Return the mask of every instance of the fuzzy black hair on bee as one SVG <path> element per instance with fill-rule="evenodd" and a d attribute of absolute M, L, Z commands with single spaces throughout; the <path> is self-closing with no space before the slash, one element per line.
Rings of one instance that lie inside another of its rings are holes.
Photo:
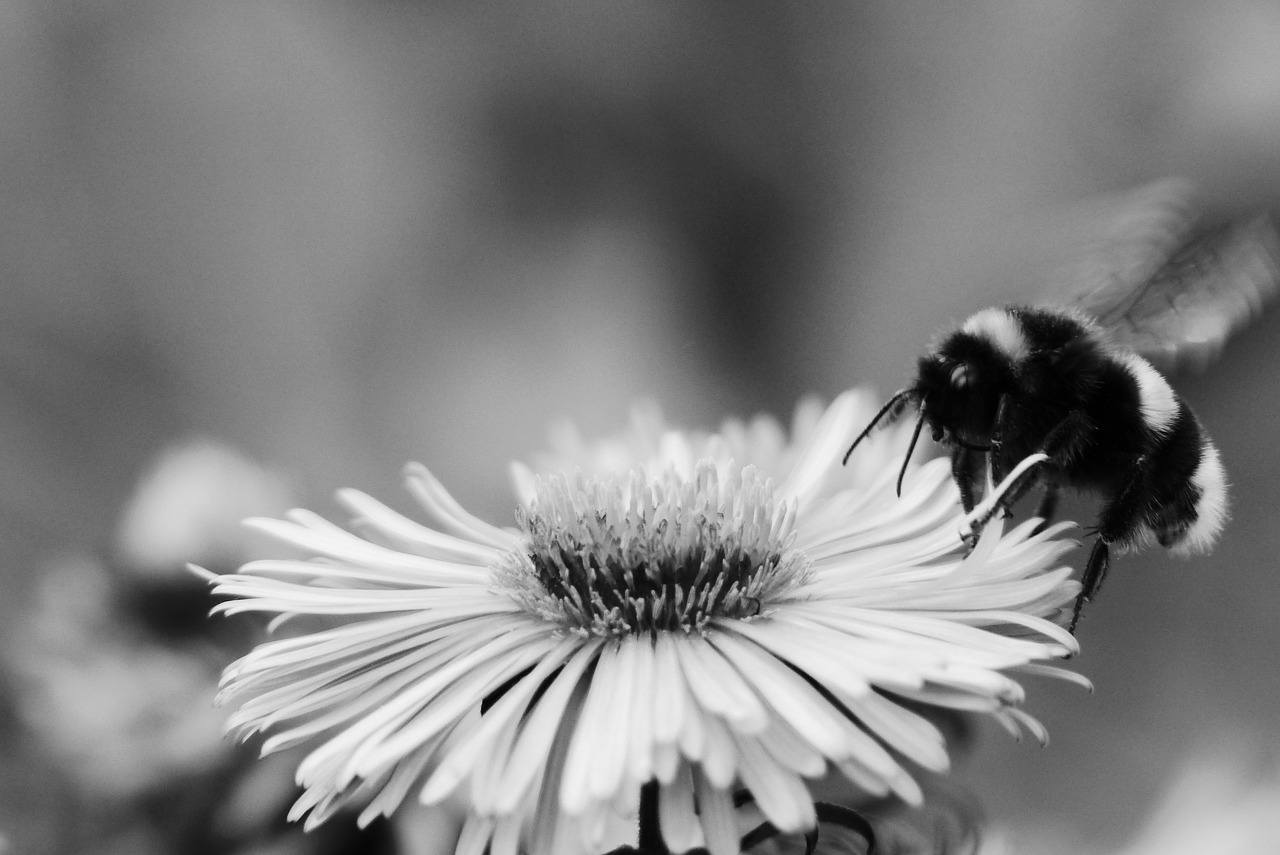
<path fill-rule="evenodd" d="M 1151 360 L 1169 368 L 1203 365 L 1219 352 L 1227 337 L 1258 312 L 1280 283 L 1280 239 L 1265 219 L 1236 224 L 1187 240 L 1190 223 L 1184 185 L 1164 181 L 1137 193 L 1128 221 L 1140 225 L 1148 253 L 1158 252 L 1162 260 L 1157 264 L 1128 248 L 1127 264 L 1078 290 L 1067 307 L 1009 306 L 983 309 L 946 335 L 919 359 L 914 382 L 893 395 L 849 449 L 845 461 L 876 426 L 893 422 L 910 406 L 917 408 L 917 421 L 902 474 L 926 423 L 934 439 L 950 450 L 952 472 L 966 512 L 973 510 L 987 477 L 997 484 L 1030 454 L 1047 455 L 992 506 L 1010 508 L 1037 482 L 1045 487 L 1036 515 L 1050 519 L 1063 485 L 1094 493 L 1104 500 L 1069 628 L 1074 632 L 1084 604 L 1096 597 L 1109 567 L 1111 550 L 1125 552 L 1159 544 L 1182 556 L 1210 551 L 1228 516 L 1227 484 L 1219 453 L 1187 403 L 1170 386 Z"/>

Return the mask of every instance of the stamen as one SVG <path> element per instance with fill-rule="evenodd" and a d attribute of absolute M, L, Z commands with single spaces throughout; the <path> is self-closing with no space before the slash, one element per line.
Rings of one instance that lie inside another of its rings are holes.
<path fill-rule="evenodd" d="M 791 547 L 794 507 L 773 497 L 773 482 L 760 477 L 753 467 L 720 469 L 710 460 L 699 463 L 688 478 L 669 472 L 653 477 L 640 468 L 623 477 L 586 478 L 582 473 L 536 480 L 534 502 L 517 512 L 517 521 L 527 537 L 527 554 L 513 558 L 496 573 L 500 587 L 529 610 L 574 632 L 601 635 L 682 629 L 700 631 L 712 617 L 750 619 L 766 611 L 770 602 L 806 581 L 809 559 Z"/>

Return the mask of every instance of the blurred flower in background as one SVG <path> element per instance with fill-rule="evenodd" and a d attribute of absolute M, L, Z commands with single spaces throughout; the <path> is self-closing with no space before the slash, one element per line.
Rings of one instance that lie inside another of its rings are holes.
<path fill-rule="evenodd" d="M 1179 855 L 1212 851 L 1218 855 L 1273 855 L 1280 852 L 1280 764 L 1273 750 L 1259 751 L 1239 734 L 1234 734 L 1235 744 L 1226 741 L 1212 750 L 1197 749 L 1186 758 L 1172 785 L 1133 843 L 1124 849 L 1122 855 Z"/>
<path fill-rule="evenodd" d="M 119 591 L 105 567 L 91 560 L 70 561 L 49 571 L 42 581 L 40 595 L 23 631 L 23 651 L 16 664 L 22 676 L 20 710 L 24 724 L 33 729 L 77 790 L 89 801 L 113 803 L 165 785 L 171 778 L 198 771 L 220 759 L 223 751 L 218 725 L 207 709 L 213 697 L 209 655 L 163 644 L 163 639 L 149 639 L 116 602 Z"/>
<path fill-rule="evenodd" d="M 1256 739 L 1237 733 L 1215 735 L 1214 744 L 1197 746 L 1183 756 L 1178 770 L 1160 796 L 1154 809 L 1139 812 L 1141 819 L 1129 844 L 1110 850 L 1093 845 L 1082 847 L 1071 831 L 1024 828 L 1015 831 L 998 827 L 985 836 L 980 855 L 1188 855 L 1211 852 L 1217 855 L 1273 855 L 1280 852 L 1280 764 L 1273 750 L 1258 751 Z"/>
<path fill-rule="evenodd" d="M 234 566 L 244 560 L 255 540 L 253 533 L 244 528 L 243 519 L 289 506 L 291 499 L 284 477 L 257 464 L 230 447 L 207 438 L 197 438 L 166 448 L 153 463 L 126 506 L 117 528 L 115 556 L 124 570 L 138 581 L 152 580 L 169 585 L 181 585 L 190 577 L 173 572 L 193 561 L 220 566 Z"/>
<path fill-rule="evenodd" d="M 127 853 L 336 852 L 333 839 L 302 842 L 284 824 L 284 811 L 292 795 L 292 767 L 286 764 L 248 765 L 248 755 L 223 738 L 223 717 L 213 705 L 222 662 L 252 642 L 257 633 L 249 624 L 211 626 L 206 618 L 209 602 L 204 584 L 184 568 L 187 557 L 199 555 L 212 566 L 231 568 L 246 559 L 254 538 L 239 523 L 245 514 L 280 512 L 289 502 L 284 480 L 225 445 L 201 438 L 166 449 L 144 476 L 124 512 L 111 556 L 69 556 L 43 572 L 33 607 L 10 632 L 6 663 L 25 749 L 49 765 L 43 772 L 54 790 L 49 807 L 64 817 L 45 844 L 61 852 Z M 275 849 L 262 848 L 281 838 Z"/>

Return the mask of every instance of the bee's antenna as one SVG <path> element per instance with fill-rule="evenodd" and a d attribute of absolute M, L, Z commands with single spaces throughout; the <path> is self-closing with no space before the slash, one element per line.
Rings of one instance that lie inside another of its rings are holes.
<path fill-rule="evenodd" d="M 896 419 L 905 405 L 906 400 L 915 396 L 916 392 L 911 388 L 906 388 L 895 393 L 881 409 L 854 441 L 844 456 L 841 465 L 846 465 L 853 452 L 862 440 L 866 438 L 881 420 L 888 414 L 890 421 Z"/>
<path fill-rule="evenodd" d="M 919 409 L 919 413 L 897 482 L 896 491 L 898 497 L 901 497 L 902 486 L 909 463 L 912 456 L 922 429 L 925 419 L 925 403 L 927 399 L 927 395 L 920 400 Z"/>

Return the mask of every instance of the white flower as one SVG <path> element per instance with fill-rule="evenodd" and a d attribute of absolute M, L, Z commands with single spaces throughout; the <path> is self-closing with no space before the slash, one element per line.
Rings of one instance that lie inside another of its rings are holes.
<path fill-rule="evenodd" d="M 233 566 L 247 557 L 248 539 L 239 523 L 247 515 L 275 513 L 289 507 L 288 490 L 282 477 L 252 461 L 233 448 L 207 438 L 193 437 L 170 446 L 155 460 L 131 497 L 118 527 L 116 538 L 120 562 L 132 575 L 161 580 L 179 571 L 188 560 Z"/>
<path fill-rule="evenodd" d="M 1086 824 L 1073 828 L 1059 824 L 1022 823 L 983 830 L 980 855 L 1205 855 L 1278 855 L 1280 848 L 1280 765 L 1272 740 L 1220 729 L 1220 724 L 1197 738 L 1200 742 L 1174 772 L 1154 810 L 1140 820 L 1140 830 L 1128 845 L 1118 848 L 1098 840 L 1094 826 Z"/>
<path fill-rule="evenodd" d="M 34 602 L 21 621 L 23 644 L 13 644 L 5 656 L 18 681 L 17 707 L 24 724 L 39 737 L 44 750 L 74 786 L 96 803 L 119 803 L 215 765 L 226 757 L 227 747 L 220 738 L 219 713 L 212 706 L 217 671 L 206 651 L 158 645 L 132 631 L 114 611 L 109 570 L 90 558 L 69 558 L 52 565 L 42 575 Z"/>
<path fill-rule="evenodd" d="M 1041 663 L 1076 651 L 1075 640 L 1055 622 L 1079 589 L 1058 560 L 1071 546 L 1065 522 L 1033 535 L 1034 520 L 1006 532 L 993 520 L 967 555 L 959 534 L 966 523 L 945 461 L 935 460 L 910 471 L 900 499 L 894 488 L 906 436 L 897 428 L 880 432 L 842 469 L 843 450 L 875 411 L 869 395 L 850 392 L 826 409 L 802 404 L 790 440 L 773 419 L 728 424 L 714 435 L 668 431 L 655 411 L 642 411 L 624 438 L 592 446 L 565 430 L 536 471 L 516 466 L 518 528 L 499 528 L 467 514 L 423 466 L 408 467 L 408 487 L 435 522 L 424 527 L 357 491 L 341 491 L 359 536 L 301 510 L 287 521 L 255 520 L 252 524 L 315 556 L 314 560 L 259 560 L 215 581 L 220 611 L 337 616 L 342 626 L 266 643 L 227 669 L 223 700 L 238 707 L 229 725 L 243 736 L 270 730 L 264 753 L 319 739 L 297 772 L 305 791 L 292 812 L 313 827 L 347 802 L 367 800 L 362 820 L 391 813 L 410 792 L 429 805 L 460 796 L 468 807 L 459 853 L 597 853 L 615 844 L 618 823 L 637 813 L 642 785 L 655 780 L 662 835 L 673 852 L 704 844 L 714 855 L 739 851 L 732 794 L 749 789 L 764 816 L 785 833 L 813 827 L 816 811 L 805 781 L 837 769 L 869 794 L 922 798 L 908 764 L 942 771 L 949 759 L 939 730 L 900 700 L 990 714 L 1012 731 L 1044 732 L 1020 707 L 1024 691 L 1008 672 L 1071 674 Z"/>
<path fill-rule="evenodd" d="M 1256 744 L 1242 737 L 1222 734 L 1211 744 L 1204 746 L 1184 762 L 1173 783 L 1136 841 L 1124 849 L 1122 855 L 1187 855 L 1211 852 L 1217 855 L 1275 855 L 1280 849 L 1280 764 L 1270 743 Z"/>

